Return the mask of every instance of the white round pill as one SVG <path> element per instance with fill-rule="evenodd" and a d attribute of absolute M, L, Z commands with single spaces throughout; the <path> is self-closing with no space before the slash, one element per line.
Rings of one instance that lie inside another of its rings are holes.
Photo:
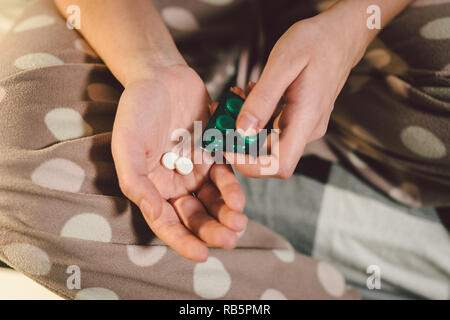
<path fill-rule="evenodd" d="M 168 152 L 164 154 L 161 161 L 163 166 L 168 169 L 172 170 L 175 169 L 175 164 L 177 160 L 179 157 L 176 153 L 172 152 Z"/>
<path fill-rule="evenodd" d="M 193 165 L 192 161 L 188 158 L 184 157 L 181 157 L 177 159 L 175 163 L 175 167 L 178 173 L 183 174 L 181 175 L 186 175 L 190 174 L 193 170 Z"/>

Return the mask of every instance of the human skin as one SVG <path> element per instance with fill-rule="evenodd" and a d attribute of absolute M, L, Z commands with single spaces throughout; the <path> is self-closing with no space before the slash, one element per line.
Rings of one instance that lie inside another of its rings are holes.
<path fill-rule="evenodd" d="M 236 123 L 237 130 L 241 130 L 243 134 L 252 135 L 263 129 L 276 110 L 278 103 L 283 96 L 284 102 L 281 114 L 277 115 L 276 123 L 280 133 L 277 140 L 277 147 L 271 156 L 257 159 L 251 165 L 249 159 L 244 159 L 234 165 L 240 173 L 250 177 L 273 177 L 285 179 L 292 175 L 307 144 L 324 136 L 335 101 L 346 81 L 352 68 L 361 60 L 368 46 L 380 31 L 379 29 L 368 29 L 367 24 L 367 8 L 375 3 L 381 8 L 381 27 L 387 25 L 393 18 L 410 4 L 413 0 L 341 0 L 326 11 L 314 17 L 297 22 L 278 40 L 271 52 L 261 76 L 249 94 L 242 108 Z M 271 174 L 265 173 L 262 168 L 272 165 L 273 160 L 277 162 L 278 170 Z M 226 155 L 230 160 L 233 155 Z"/>
<path fill-rule="evenodd" d="M 104 0 L 54 0 L 61 13 L 67 16 L 66 8 L 71 5 L 79 5 L 82 14 L 81 33 L 125 88 L 118 106 L 112 134 L 112 152 L 121 190 L 133 202 L 138 206 L 150 227 L 157 236 L 181 255 L 195 261 L 205 261 L 208 256 L 208 246 L 230 248 L 236 245 L 238 232 L 245 229 L 247 218 L 242 212 L 245 204 L 244 193 L 229 165 L 208 163 L 194 164 L 194 172 L 184 177 L 161 166 L 160 160 L 163 154 L 173 148 L 176 143 L 170 140 L 171 133 L 178 128 L 191 129 L 195 120 L 208 121 L 210 100 L 205 85 L 195 71 L 186 64 L 154 6 L 150 0 L 134 0 L 131 7 L 129 0 Z M 317 16 L 294 24 L 279 40 L 273 50 L 261 78 L 250 93 L 237 124 L 242 129 L 250 128 L 244 114 L 253 116 L 257 121 L 250 121 L 254 129 L 262 128 L 275 110 L 276 104 L 285 91 L 286 104 L 278 122 L 281 130 L 280 147 L 280 170 L 273 176 L 285 178 L 291 175 L 306 143 L 323 135 L 335 100 L 351 69 L 361 58 L 366 48 L 379 30 L 369 30 L 366 26 L 366 9 L 371 3 L 366 0 L 341 0 L 337 5 Z M 383 15 L 383 26 L 408 5 L 411 0 L 377 0 Z M 260 176 L 261 163 L 236 165 L 236 169 L 249 176 Z"/>

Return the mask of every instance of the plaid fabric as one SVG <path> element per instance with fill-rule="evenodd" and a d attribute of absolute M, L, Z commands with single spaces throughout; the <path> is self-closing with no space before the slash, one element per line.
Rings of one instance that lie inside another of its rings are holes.
<path fill-rule="evenodd" d="M 247 198 L 246 212 L 250 218 L 257 220 L 287 238 L 299 252 L 318 258 L 334 262 L 346 276 L 348 283 L 359 289 L 361 295 L 367 299 L 410 299 L 417 298 L 448 299 L 450 290 L 449 284 L 450 274 L 450 240 L 448 232 L 443 225 L 435 208 L 414 208 L 395 202 L 365 182 L 355 174 L 344 164 L 328 161 L 314 155 L 309 155 L 300 160 L 295 177 L 285 181 L 269 179 L 259 180 L 240 177 L 241 182 L 246 190 Z M 366 283 L 368 277 L 367 268 L 372 265 L 378 266 L 381 272 L 381 290 L 368 290 Z"/>

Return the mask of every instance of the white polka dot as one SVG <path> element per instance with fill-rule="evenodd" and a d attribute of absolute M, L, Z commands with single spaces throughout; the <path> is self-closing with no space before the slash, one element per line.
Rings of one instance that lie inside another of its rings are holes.
<path fill-rule="evenodd" d="M 75 298 L 77 300 L 119 300 L 119 298 L 116 293 L 108 289 L 99 287 L 91 287 L 93 288 L 88 288 L 80 290 L 76 295 Z"/>
<path fill-rule="evenodd" d="M 146 267 L 151 266 L 155 264 L 162 259 L 162 257 L 166 254 L 167 250 L 167 246 L 147 246 L 131 245 L 127 245 L 127 253 L 129 258 L 132 262 L 138 266 L 142 267 Z"/>
<path fill-rule="evenodd" d="M 434 5 L 438 5 L 448 3 L 450 3 L 450 0 L 417 0 L 413 2 L 411 6 L 414 7 L 422 7 Z"/>
<path fill-rule="evenodd" d="M 295 252 L 291 245 L 289 243 L 289 248 L 287 249 L 274 249 L 272 250 L 277 257 L 282 261 L 286 263 L 289 263 L 294 261 L 295 259 Z"/>
<path fill-rule="evenodd" d="M 427 39 L 433 40 L 437 40 L 450 39 L 450 17 L 443 17 L 445 18 L 441 18 L 431 21 L 421 28 L 420 32 L 423 37 Z"/>
<path fill-rule="evenodd" d="M 84 214 L 79 214 L 73 217 L 67 221 L 61 231 L 61 236 L 65 237 L 74 238 L 93 241 L 106 242 L 110 242 L 112 237 L 112 233 L 111 228 L 109 224 L 106 219 L 101 216 L 97 214 L 91 213 L 82 213 Z"/>
<path fill-rule="evenodd" d="M 46 275 L 50 272 L 51 266 L 50 260 L 47 254 L 41 249 L 35 246 L 25 243 L 11 243 L 3 247 L 3 251 L 5 256 L 13 267 L 17 268 L 21 271 L 25 272 L 32 275 L 41 276 Z"/>
<path fill-rule="evenodd" d="M 15 32 L 19 32 L 31 30 L 40 28 L 48 26 L 54 24 L 55 20 L 55 18 L 47 15 L 38 15 L 27 19 L 23 21 L 15 27 L 13 31 Z"/>
<path fill-rule="evenodd" d="M 231 4 L 234 0 L 198 0 L 200 1 L 209 4 L 219 6 L 223 6 Z"/>
<path fill-rule="evenodd" d="M 54 109 L 47 113 L 44 120 L 48 128 L 57 139 L 62 141 L 66 140 L 79 138 L 84 136 L 88 136 L 92 134 L 93 130 L 91 126 L 85 122 L 81 115 L 76 111 L 70 108 L 58 108 Z"/>
<path fill-rule="evenodd" d="M 162 9 L 162 16 L 167 25 L 172 28 L 177 30 L 184 31 L 193 31 L 198 29 L 199 25 L 196 19 L 193 14 L 184 8 L 180 7 L 169 6 Z"/>
<path fill-rule="evenodd" d="M 64 191 L 73 192 L 79 192 L 85 177 L 85 173 L 83 169 L 72 161 L 60 158 L 56 158 L 47 161 L 42 164 L 33 171 L 31 178 L 34 183 L 47 188 Z"/>
<path fill-rule="evenodd" d="M 0 101 L 1 103 L 4 98 L 5 98 L 6 94 L 6 90 L 4 88 L 0 87 Z"/>
<path fill-rule="evenodd" d="M 113 87 L 112 86 L 101 83 L 93 83 L 89 85 L 88 84 L 87 90 L 89 98 L 94 101 L 103 102 L 118 102 L 121 94 L 118 90 Z"/>
<path fill-rule="evenodd" d="M 28 54 L 20 57 L 15 60 L 14 65 L 19 69 L 25 70 L 29 70 L 46 67 L 59 65 L 63 65 L 65 63 L 55 56 L 50 54 L 44 53 L 31 53 L 33 54 Z"/>
<path fill-rule="evenodd" d="M 447 152 L 446 147 L 442 141 L 437 137 L 433 133 L 426 129 L 418 126 L 411 126 L 404 129 L 401 133 L 401 139 L 404 145 L 412 152 L 425 158 L 436 159 L 443 158 Z"/>
<path fill-rule="evenodd" d="M 84 39 L 77 39 L 74 44 L 76 49 L 94 58 L 98 58 L 98 56 L 95 52 Z"/>
<path fill-rule="evenodd" d="M 379 48 L 370 51 L 366 53 L 365 58 L 373 67 L 378 68 L 383 68 L 390 64 L 391 60 L 391 56 L 390 55 L 386 50 Z"/>
<path fill-rule="evenodd" d="M 343 295 L 345 291 L 346 286 L 345 285 L 345 281 L 341 273 L 332 265 L 325 262 L 319 262 L 317 266 L 317 274 L 320 282 L 323 287 L 328 294 L 335 297 L 339 297 Z"/>
<path fill-rule="evenodd" d="M 229 291 L 231 284 L 231 278 L 224 266 L 217 258 L 213 257 L 209 257 L 206 262 L 197 264 L 194 269 L 194 290 L 196 294 L 203 298 L 208 299 L 215 299 L 223 297 Z"/>
<path fill-rule="evenodd" d="M 273 289 L 268 289 L 261 295 L 260 299 L 263 300 L 287 300 L 287 299 L 280 291 Z"/>

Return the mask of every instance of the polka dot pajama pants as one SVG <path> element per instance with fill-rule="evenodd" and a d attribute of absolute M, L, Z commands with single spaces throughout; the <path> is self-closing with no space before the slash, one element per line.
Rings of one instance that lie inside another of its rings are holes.
<path fill-rule="evenodd" d="M 139 211 L 120 192 L 110 150 L 111 131 L 118 100 L 123 89 L 77 31 L 70 30 L 50 0 L 39 0 L 18 20 L 14 28 L 0 43 L 0 259 L 63 297 L 71 299 L 182 299 L 210 298 L 239 299 L 350 299 L 359 297 L 355 291 L 347 287 L 341 274 L 330 264 L 296 253 L 282 237 L 252 220 L 241 235 L 236 250 L 211 249 L 209 259 L 204 263 L 195 263 L 182 258 L 160 241 L 149 229 Z M 435 18 L 425 23 L 421 15 L 415 19 L 416 28 L 404 30 L 409 38 L 428 45 L 412 51 L 407 45 L 416 41 L 400 41 L 394 32 L 378 39 L 352 77 L 336 109 L 330 141 L 336 150 L 374 181 L 380 181 L 384 168 L 375 171 L 373 167 L 383 156 L 392 155 L 392 168 L 417 169 L 424 177 L 423 167 L 432 167 L 435 173 L 430 182 L 448 186 L 448 174 L 438 166 L 449 162 L 448 101 L 448 34 L 440 34 L 440 26 L 448 26 L 449 6 L 442 1 L 417 1 L 416 5 L 397 19 L 406 19 L 422 10 Z M 243 0 L 211 2 L 197 0 L 193 6 L 199 13 L 198 18 L 181 7 L 186 1 L 171 1 L 175 5 L 160 11 L 188 61 L 199 60 L 187 47 L 188 37 L 178 29 L 183 28 L 196 35 L 205 15 L 216 12 L 218 2 L 238 6 Z M 419 187 L 415 180 L 404 182 L 402 173 L 396 175 L 397 183 L 383 181 L 390 189 L 382 189 L 403 200 L 419 202 L 445 203 L 444 197 L 438 195 L 433 198 L 411 197 Z M 221 83 L 225 85 L 231 73 L 228 65 L 214 64 L 215 70 L 194 63 L 212 91 Z M 220 45 L 211 43 L 221 61 L 235 61 L 238 57 L 234 46 L 227 46 L 226 54 L 220 54 Z M 369 122 L 371 114 L 357 109 L 367 106 L 385 114 L 375 125 Z M 380 135 L 380 131 L 389 133 L 391 124 L 400 140 Z M 400 168 L 394 150 L 404 156 Z M 344 111 L 344 103 L 350 104 L 350 115 Z M 159 6 L 164 6 L 166 1 L 154 1 Z M 208 58 L 201 58 L 204 64 L 211 62 Z M 411 99 L 418 103 L 411 108 Z M 391 27 L 399 29 L 399 22 Z"/>

